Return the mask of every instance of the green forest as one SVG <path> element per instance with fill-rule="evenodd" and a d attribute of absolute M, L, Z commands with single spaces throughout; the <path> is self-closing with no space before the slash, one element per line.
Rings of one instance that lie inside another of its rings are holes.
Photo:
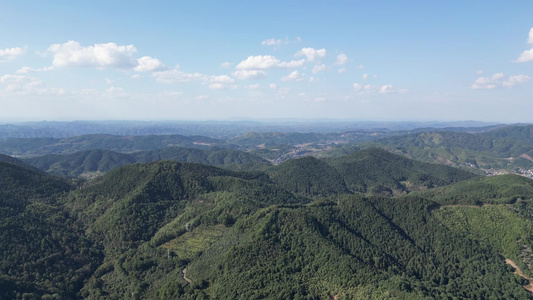
<path fill-rule="evenodd" d="M 105 150 L 90 150 L 68 154 L 53 154 L 23 160 L 0 154 L 0 299 L 533 299 L 533 295 L 526 288 L 533 273 L 533 180 L 519 175 L 482 176 L 463 169 L 415 160 L 375 147 L 364 147 L 360 150 L 343 147 L 321 158 L 306 156 L 274 164 L 249 151 L 220 148 L 165 147 L 128 153 Z M 88 170 L 102 174 L 88 180 L 79 175 Z M 513 262 L 524 275 L 520 277 L 509 261 Z"/>

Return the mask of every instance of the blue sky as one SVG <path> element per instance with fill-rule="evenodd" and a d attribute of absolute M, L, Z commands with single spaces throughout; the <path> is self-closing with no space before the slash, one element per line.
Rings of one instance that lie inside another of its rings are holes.
<path fill-rule="evenodd" d="M 390 121 L 469 120 L 512 122 L 533 122 L 533 1 L 102 1 L 0 1 L 0 122 L 54 120 L 202 120 L 293 118 L 303 119 L 320 118 Z"/>

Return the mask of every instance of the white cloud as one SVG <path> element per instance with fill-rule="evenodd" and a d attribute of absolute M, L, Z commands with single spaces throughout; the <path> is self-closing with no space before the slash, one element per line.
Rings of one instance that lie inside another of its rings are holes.
<path fill-rule="evenodd" d="M 141 78 L 141 75 L 139 74 L 135 74 L 130 77 L 133 79 L 137 79 Z"/>
<path fill-rule="evenodd" d="M 363 69 L 366 67 L 363 65 L 359 65 L 358 69 L 359 67 L 359 69 Z"/>
<path fill-rule="evenodd" d="M 271 46 L 275 48 L 280 47 L 278 46 L 289 44 L 289 42 L 287 38 L 283 39 L 278 39 L 270 38 L 272 39 L 263 40 L 261 43 L 262 45 L 267 46 Z"/>
<path fill-rule="evenodd" d="M 277 87 L 278 86 L 274 83 L 270 83 L 269 86 L 270 89 L 276 89 Z"/>
<path fill-rule="evenodd" d="M 112 67 L 122 69 L 128 69 L 136 67 L 138 64 L 137 60 L 133 57 L 137 50 L 133 45 L 119 46 L 115 43 L 99 44 L 92 46 L 82 47 L 77 41 L 70 41 L 63 44 L 54 44 L 48 48 L 49 52 L 53 53 L 53 66 L 58 67 L 67 67 L 71 66 L 84 67 L 92 67 L 103 68 Z"/>
<path fill-rule="evenodd" d="M 198 100 L 205 100 L 209 99 L 209 96 L 207 95 L 198 95 L 200 96 L 196 96 L 195 99 Z"/>
<path fill-rule="evenodd" d="M 502 73 L 499 73 L 495 74 L 490 77 L 480 77 L 475 80 L 471 87 L 473 89 L 492 89 L 496 88 L 501 80 L 505 75 Z"/>
<path fill-rule="evenodd" d="M 258 89 L 260 87 L 259 83 L 255 83 L 257 84 L 252 84 L 245 87 L 247 89 Z"/>
<path fill-rule="evenodd" d="M 156 95 L 163 97 L 179 97 L 183 95 L 183 92 L 179 91 L 164 91 L 159 93 Z"/>
<path fill-rule="evenodd" d="M 344 53 L 342 53 L 338 55 L 336 61 L 335 65 L 343 65 L 347 63 L 348 62 L 348 58 L 347 57 Z"/>
<path fill-rule="evenodd" d="M 317 97 L 313 99 L 315 100 L 313 101 L 318 102 L 323 102 L 327 99 L 324 97 Z"/>
<path fill-rule="evenodd" d="M 382 94 L 404 94 L 409 92 L 408 89 L 401 89 L 397 88 L 392 85 L 389 84 L 380 86 L 378 85 L 369 85 L 371 84 L 362 85 L 358 83 L 354 83 L 353 86 L 354 90 L 358 91 L 360 95 Z"/>
<path fill-rule="evenodd" d="M 340 74 L 344 73 L 346 70 L 346 68 L 340 68 L 337 72 Z"/>
<path fill-rule="evenodd" d="M 364 80 L 366 80 L 368 78 L 368 74 L 365 73 L 362 78 Z"/>
<path fill-rule="evenodd" d="M 200 81 L 204 84 L 209 84 L 209 88 L 214 89 L 229 88 L 223 84 L 232 83 L 236 81 L 228 75 L 206 75 L 199 73 L 188 73 L 183 71 L 179 69 L 179 66 L 176 66 L 176 68 L 169 70 L 154 72 L 152 74 L 158 82 L 169 84 L 174 84 L 185 83 L 193 81 Z"/>
<path fill-rule="evenodd" d="M 533 61 L 533 48 L 531 48 L 531 49 L 523 51 L 520 55 L 516 62 L 526 62 Z"/>
<path fill-rule="evenodd" d="M 382 94 L 404 94 L 408 92 L 408 90 L 406 89 L 400 89 L 396 88 L 392 85 L 388 84 L 389 85 L 384 85 L 379 89 L 379 93 Z"/>
<path fill-rule="evenodd" d="M 475 80 L 471 87 L 473 89 L 494 89 L 498 87 L 512 88 L 517 84 L 524 83 L 532 81 L 531 77 L 524 75 L 515 75 L 506 77 L 503 73 L 496 73 L 489 77 L 480 77 Z"/>
<path fill-rule="evenodd" d="M 54 69 L 54 67 L 53 66 L 41 68 L 33 68 L 25 66 L 15 72 L 18 74 L 27 74 L 32 72 L 36 72 L 49 71 Z"/>
<path fill-rule="evenodd" d="M 303 75 L 298 72 L 298 70 L 295 70 L 288 75 L 281 78 L 281 81 L 301 81 L 303 79 Z"/>
<path fill-rule="evenodd" d="M 66 94 L 66 90 L 59 88 L 52 88 L 47 86 L 40 80 L 36 78 L 27 76 L 19 75 L 5 75 L 0 78 L 0 85 L 4 86 L 4 91 L 14 93 L 25 95 L 52 96 L 62 96 Z"/>
<path fill-rule="evenodd" d="M 478 70 L 477 72 L 476 70 L 476 74 L 480 75 L 484 73 L 483 72 L 482 70 Z"/>
<path fill-rule="evenodd" d="M 505 80 L 503 81 L 502 85 L 503 87 L 510 88 L 517 84 L 531 81 L 531 79 L 529 76 L 525 75 L 513 75 L 515 76 L 510 76 Z"/>
<path fill-rule="evenodd" d="M 291 90 L 289 87 L 280 87 L 277 91 L 278 96 L 284 96 L 288 94 Z"/>
<path fill-rule="evenodd" d="M 0 49 L 0 62 L 10 61 L 23 54 L 26 52 L 26 48 L 15 47 L 13 48 Z"/>
<path fill-rule="evenodd" d="M 282 68 L 293 68 L 302 66 L 304 64 L 305 60 L 292 61 L 288 62 L 282 62 L 278 59 L 273 56 L 267 55 L 264 56 L 261 55 L 257 56 L 250 56 L 245 60 L 241 61 L 236 67 L 236 69 L 242 69 L 246 70 L 255 69 L 261 69 Z"/>
<path fill-rule="evenodd" d="M 209 85 L 209 88 L 214 90 L 231 89 L 237 89 L 238 87 L 238 85 L 229 85 L 221 83 L 213 83 Z"/>
<path fill-rule="evenodd" d="M 111 96 L 117 98 L 124 97 L 128 96 L 127 95 L 124 90 L 124 89 L 125 88 L 112 86 L 104 91 L 107 96 Z"/>
<path fill-rule="evenodd" d="M 206 79 L 210 82 L 215 83 L 231 83 L 235 82 L 235 80 L 227 75 L 220 75 L 218 76 L 210 76 Z"/>
<path fill-rule="evenodd" d="M 299 57 L 304 56 L 306 57 L 308 61 L 319 61 L 323 59 L 326 55 L 327 53 L 326 49 L 316 49 L 308 47 L 309 48 L 303 48 L 297 52 L 296 51 L 295 57 Z"/>
<path fill-rule="evenodd" d="M 526 62 L 533 61 L 533 48 L 531 48 L 531 49 L 523 51 L 515 62 Z M 533 27 L 532 27 L 529 32 L 527 43 L 531 45 L 533 45 Z"/>
<path fill-rule="evenodd" d="M 238 70 L 232 73 L 232 75 L 238 79 L 243 80 L 256 79 L 260 79 L 265 78 L 267 74 L 265 71 L 261 70 Z"/>
<path fill-rule="evenodd" d="M 326 69 L 326 65 L 325 64 L 321 64 L 319 65 L 315 65 L 312 70 L 311 72 L 314 74 L 316 74 L 320 72 L 325 70 Z"/>
<path fill-rule="evenodd" d="M 170 84 L 183 83 L 189 82 L 195 80 L 205 80 L 206 76 L 200 73 L 189 73 L 182 71 L 177 68 L 169 70 L 155 72 L 152 74 L 158 82 Z"/>
<path fill-rule="evenodd" d="M 232 64 L 234 63 L 227 62 L 223 62 L 225 63 L 221 63 L 220 66 L 223 68 L 229 68 L 234 65 Z"/>
<path fill-rule="evenodd" d="M 225 89 L 225 86 L 223 84 L 219 83 L 214 83 L 210 85 L 209 84 L 209 88 L 215 90 Z"/>
<path fill-rule="evenodd" d="M 152 71 L 156 71 L 165 69 L 166 67 L 162 62 L 155 58 L 149 57 L 150 56 L 146 56 L 139 58 L 137 61 L 138 65 L 133 69 L 138 72 Z"/>

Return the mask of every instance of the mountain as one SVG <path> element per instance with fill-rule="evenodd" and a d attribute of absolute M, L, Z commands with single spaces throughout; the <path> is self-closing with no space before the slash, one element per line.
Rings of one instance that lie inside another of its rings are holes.
<path fill-rule="evenodd" d="M 528 198 L 533 180 L 514 176 L 483 178 L 454 168 L 414 161 L 376 148 L 321 160 L 309 157 L 290 161 L 258 171 L 234 171 L 206 165 L 165 160 L 141 164 L 135 163 L 116 168 L 95 179 L 76 186 L 67 180 L 36 172 L 8 163 L 0 163 L 1 202 L 0 219 L 0 297 L 8 299 L 42 298 L 71 299 L 452 299 L 533 299 L 532 295 L 525 290 L 526 280 L 514 274 L 506 259 L 513 260 L 527 274 L 531 274 L 533 224 L 533 199 Z M 492 206 L 472 207 L 469 200 L 452 202 L 444 197 L 469 197 L 464 194 L 482 197 Z M 202 157 L 201 153 L 190 151 L 191 157 Z M 485 228 L 494 229 L 496 239 Z M 464 214 L 462 209 L 474 209 Z"/>
<path fill-rule="evenodd" d="M 250 153 L 238 150 L 219 148 L 214 147 L 207 149 L 201 149 L 177 147 L 169 147 L 160 149 L 135 153 L 131 154 L 137 159 L 138 162 L 150 162 L 160 160 L 173 160 L 183 162 L 197 163 L 222 167 L 234 170 L 248 170 L 259 169 L 270 164 L 269 162 L 258 156 Z"/>
<path fill-rule="evenodd" d="M 347 188 L 342 176 L 338 173 L 336 169 L 321 160 L 309 156 L 301 158 L 290 160 L 266 170 L 270 177 L 276 184 L 285 189 L 294 193 L 300 193 L 309 196 L 327 196 L 335 194 L 351 193 Z"/>
<path fill-rule="evenodd" d="M 32 171 L 43 172 L 37 168 L 34 167 L 29 164 L 28 164 L 21 160 L 7 155 L 0 154 L 0 162 L 10 163 L 11 164 L 24 168 L 34 170 Z"/>
<path fill-rule="evenodd" d="M 107 150 L 91 150 L 87 151 L 82 151 L 69 154 L 53 154 L 24 159 L 24 161 L 34 167 L 54 175 L 70 177 L 87 176 L 93 173 L 103 173 L 113 169 L 127 164 L 131 164 L 136 162 L 135 158 L 132 155 L 119 153 Z"/>
<path fill-rule="evenodd" d="M 524 142 L 528 143 L 533 144 L 533 125 L 527 124 L 519 125 L 501 127 L 497 128 L 483 133 L 482 135 L 487 137 L 500 138 L 510 139 Z"/>
<path fill-rule="evenodd" d="M 98 248 L 91 241 L 87 239 L 68 214 L 59 198 L 74 188 L 68 181 L 47 175 L 9 163 L 0 162 L 0 299 L 16 299 L 41 297 L 58 298 L 74 298 L 83 284 L 99 263 L 100 257 Z"/>
<path fill-rule="evenodd" d="M 259 157 L 252 154 L 237 150 L 217 148 L 203 149 L 176 147 L 168 147 L 166 148 L 149 151 L 143 151 L 127 154 L 106 150 L 97 150 L 81 151 L 69 154 L 53 154 L 23 159 L 23 161 L 30 165 L 53 175 L 71 177 L 90 177 L 95 174 L 101 174 L 122 166 L 139 162 L 144 163 L 161 160 L 171 160 L 183 162 L 199 163 L 223 167 L 235 170 L 242 170 L 259 169 L 264 166 L 270 165 L 270 163 Z"/>
<path fill-rule="evenodd" d="M 224 141 L 207 137 L 201 136 L 165 135 L 129 136 L 122 136 L 97 134 L 62 138 L 11 138 L 0 141 L 0 152 L 8 155 L 29 156 L 52 154 L 66 154 L 81 151 L 100 149 L 126 153 L 127 152 L 153 150 L 171 146 L 204 147 L 219 145 L 226 145 Z"/>
<path fill-rule="evenodd" d="M 483 174 L 487 173 L 497 174 L 503 170 L 507 172 L 526 173 L 533 168 L 533 144 L 527 138 L 527 126 L 510 126 L 476 134 L 453 132 L 426 132 L 401 136 L 382 139 L 378 141 L 369 143 L 361 147 L 379 147 L 389 151 L 422 161 L 438 163 L 471 170 Z M 513 136 L 521 139 L 512 139 Z"/>
<path fill-rule="evenodd" d="M 443 205 L 451 205 L 455 204 L 468 205 L 497 204 L 510 204 L 514 203 L 518 200 L 533 200 L 533 180 L 521 176 L 509 174 L 507 175 L 485 177 L 478 177 L 466 180 L 449 185 L 421 192 L 416 194 L 434 201 Z"/>
<path fill-rule="evenodd" d="M 472 173 L 441 165 L 425 163 L 405 158 L 377 148 L 373 148 L 359 151 L 355 151 L 348 155 L 327 158 L 326 162 L 334 168 L 341 175 L 349 190 L 358 193 L 365 193 L 391 195 L 398 195 L 407 193 L 418 190 L 451 184 L 451 183 L 475 177 Z"/>

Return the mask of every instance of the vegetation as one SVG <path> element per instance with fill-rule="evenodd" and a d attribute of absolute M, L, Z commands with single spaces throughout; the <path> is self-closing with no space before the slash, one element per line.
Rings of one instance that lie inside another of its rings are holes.
<path fill-rule="evenodd" d="M 475 134 L 460 132 L 424 132 L 382 139 L 375 142 L 368 143 L 365 147 L 380 147 L 395 153 L 419 160 L 449 165 L 474 170 L 481 170 L 481 174 L 491 169 L 514 171 L 521 168 L 527 170 L 533 168 L 533 162 L 530 158 L 533 154 L 533 139 L 530 135 L 531 126 L 511 126 Z"/>
<path fill-rule="evenodd" d="M 4 140 L 0 140 L 0 152 L 8 155 L 29 156 L 55 154 L 63 154 L 72 153 L 78 151 L 83 151 L 99 149 L 120 152 L 145 151 L 158 149 L 170 146 L 203 147 L 226 144 L 220 140 L 202 136 L 162 135 L 130 136 L 121 136 L 98 134 L 92 134 L 65 138 L 12 138 Z"/>
<path fill-rule="evenodd" d="M 331 166 L 325 162 L 312 157 L 306 157 L 298 159 L 290 160 L 277 166 L 270 168 L 267 172 L 274 182 L 285 189 L 294 193 L 300 193 L 309 196 L 327 196 L 335 194 L 349 193 L 345 183 L 341 175 Z"/>
<path fill-rule="evenodd" d="M 483 177 L 455 168 L 416 161 L 375 148 L 357 151 L 337 150 L 335 155 L 321 159 L 306 157 L 271 166 L 253 154 L 236 150 L 167 147 L 126 154 L 102 149 L 27 160 L 69 176 L 97 171 L 108 173 L 89 181 L 57 178 L 28 168 L 18 160 L 0 155 L 0 299 L 376 299 L 533 299 L 523 287 L 527 282 L 515 274 L 504 258 L 511 258 L 527 275 L 533 272 L 533 180 L 513 175 Z M 166 143 L 159 137 L 134 141 L 151 148 Z M 418 136 L 426 144 L 439 144 L 439 134 Z M 109 137 L 109 145 L 125 145 L 121 149 L 128 149 L 128 142 Z M 82 147 L 85 138 L 67 147 Z"/>
<path fill-rule="evenodd" d="M 424 163 L 403 158 L 380 149 L 375 148 L 367 150 L 356 151 L 348 155 L 328 158 L 326 161 L 340 173 L 349 189 L 353 192 L 362 193 L 390 195 L 399 195 L 408 193 L 412 191 L 447 185 L 456 182 L 474 177 L 474 174 L 449 167 L 440 165 Z"/>
<path fill-rule="evenodd" d="M 502 176 L 480 177 L 459 182 L 455 184 L 426 191 L 418 194 L 423 197 L 434 201 L 444 205 L 449 204 L 477 205 L 490 204 L 510 204 L 514 203 L 518 200 L 522 200 L 533 201 L 533 180 L 517 175 L 500 175 Z"/>
<path fill-rule="evenodd" d="M 167 147 L 165 148 L 147 151 L 143 151 L 127 154 L 115 152 L 107 150 L 97 150 L 81 151 L 70 154 L 53 154 L 24 159 L 27 164 L 51 174 L 59 176 L 74 177 L 86 177 L 95 173 L 102 174 L 119 167 L 138 162 L 144 163 L 162 160 L 171 160 L 183 162 L 187 162 L 218 166 L 234 170 L 242 170 L 259 169 L 263 166 L 271 164 L 258 156 L 237 150 L 213 148 L 207 149 L 201 149 L 177 147 Z"/>
<path fill-rule="evenodd" d="M 46 175 L 8 163 L 0 163 L 0 292 L 0 298 L 4 299 L 27 298 L 41 298 L 56 299 L 75 298 L 84 282 L 94 270 L 101 258 L 99 248 L 83 235 L 82 231 L 67 214 L 58 198 L 72 189 L 70 183 L 64 180 Z"/>

